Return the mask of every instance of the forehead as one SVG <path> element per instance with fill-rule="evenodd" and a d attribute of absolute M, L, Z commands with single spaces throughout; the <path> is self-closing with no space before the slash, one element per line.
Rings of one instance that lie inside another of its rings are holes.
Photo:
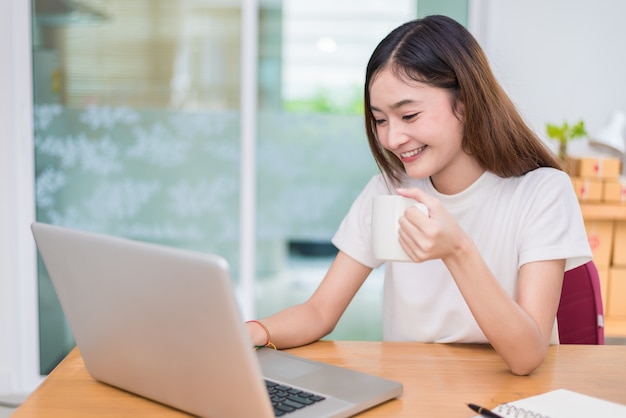
<path fill-rule="evenodd" d="M 421 81 L 418 74 L 410 76 L 404 71 L 392 66 L 385 66 L 372 76 L 369 82 L 369 89 L 371 90 L 375 84 L 386 83 L 393 82 L 403 84 L 407 86 L 413 87 L 426 86 L 427 84 L 423 81 Z"/>
<path fill-rule="evenodd" d="M 450 99 L 450 94 L 444 89 L 432 86 L 424 82 L 411 79 L 407 76 L 388 69 L 383 69 L 372 78 L 369 87 L 370 106 L 374 111 L 386 108 L 397 108 L 408 104 L 435 100 Z"/>

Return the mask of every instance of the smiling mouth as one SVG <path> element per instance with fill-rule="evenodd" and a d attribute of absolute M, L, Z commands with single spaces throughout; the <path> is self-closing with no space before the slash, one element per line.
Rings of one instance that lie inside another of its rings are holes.
<path fill-rule="evenodd" d="M 406 152 L 400 154 L 400 157 L 404 159 L 409 158 L 415 157 L 416 156 L 422 152 L 427 148 L 427 145 L 425 145 L 421 147 L 410 151 Z"/>

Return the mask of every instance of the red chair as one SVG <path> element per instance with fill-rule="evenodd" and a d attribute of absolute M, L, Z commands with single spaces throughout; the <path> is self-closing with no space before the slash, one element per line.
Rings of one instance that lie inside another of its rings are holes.
<path fill-rule="evenodd" d="M 594 263 L 591 261 L 574 269 L 565 272 L 560 302 L 557 313 L 557 319 L 560 344 L 583 344 L 604 345 L 604 321 L 603 308 L 598 271 Z"/>

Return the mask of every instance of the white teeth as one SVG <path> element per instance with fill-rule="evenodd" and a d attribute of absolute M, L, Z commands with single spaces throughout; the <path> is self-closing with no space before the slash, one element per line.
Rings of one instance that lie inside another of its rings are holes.
<path fill-rule="evenodd" d="M 427 147 L 425 146 L 419 148 L 408 152 L 402 153 L 400 154 L 402 158 L 409 158 L 419 154 L 420 153 Z"/>

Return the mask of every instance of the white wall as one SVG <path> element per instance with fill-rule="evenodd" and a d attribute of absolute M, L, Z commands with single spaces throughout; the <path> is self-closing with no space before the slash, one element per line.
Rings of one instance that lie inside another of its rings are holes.
<path fill-rule="evenodd" d="M 35 271 L 35 249 L 29 226 L 34 218 L 32 125 L 31 46 L 29 25 L 30 11 L 30 2 L 21 0 L 0 1 L 0 54 L 2 61 L 0 68 L 0 155 L 0 395 L 26 394 L 40 382 L 39 367 L 37 309 L 37 291 Z"/>
<path fill-rule="evenodd" d="M 470 0 L 470 28 L 485 50 L 500 81 L 532 127 L 540 134 L 545 136 L 545 123 L 575 122 L 583 118 L 590 134 L 599 131 L 614 110 L 626 111 L 626 6 L 626 2 L 613 0 Z M 593 152 L 583 140 L 573 142 L 570 151 L 574 153 Z"/>

